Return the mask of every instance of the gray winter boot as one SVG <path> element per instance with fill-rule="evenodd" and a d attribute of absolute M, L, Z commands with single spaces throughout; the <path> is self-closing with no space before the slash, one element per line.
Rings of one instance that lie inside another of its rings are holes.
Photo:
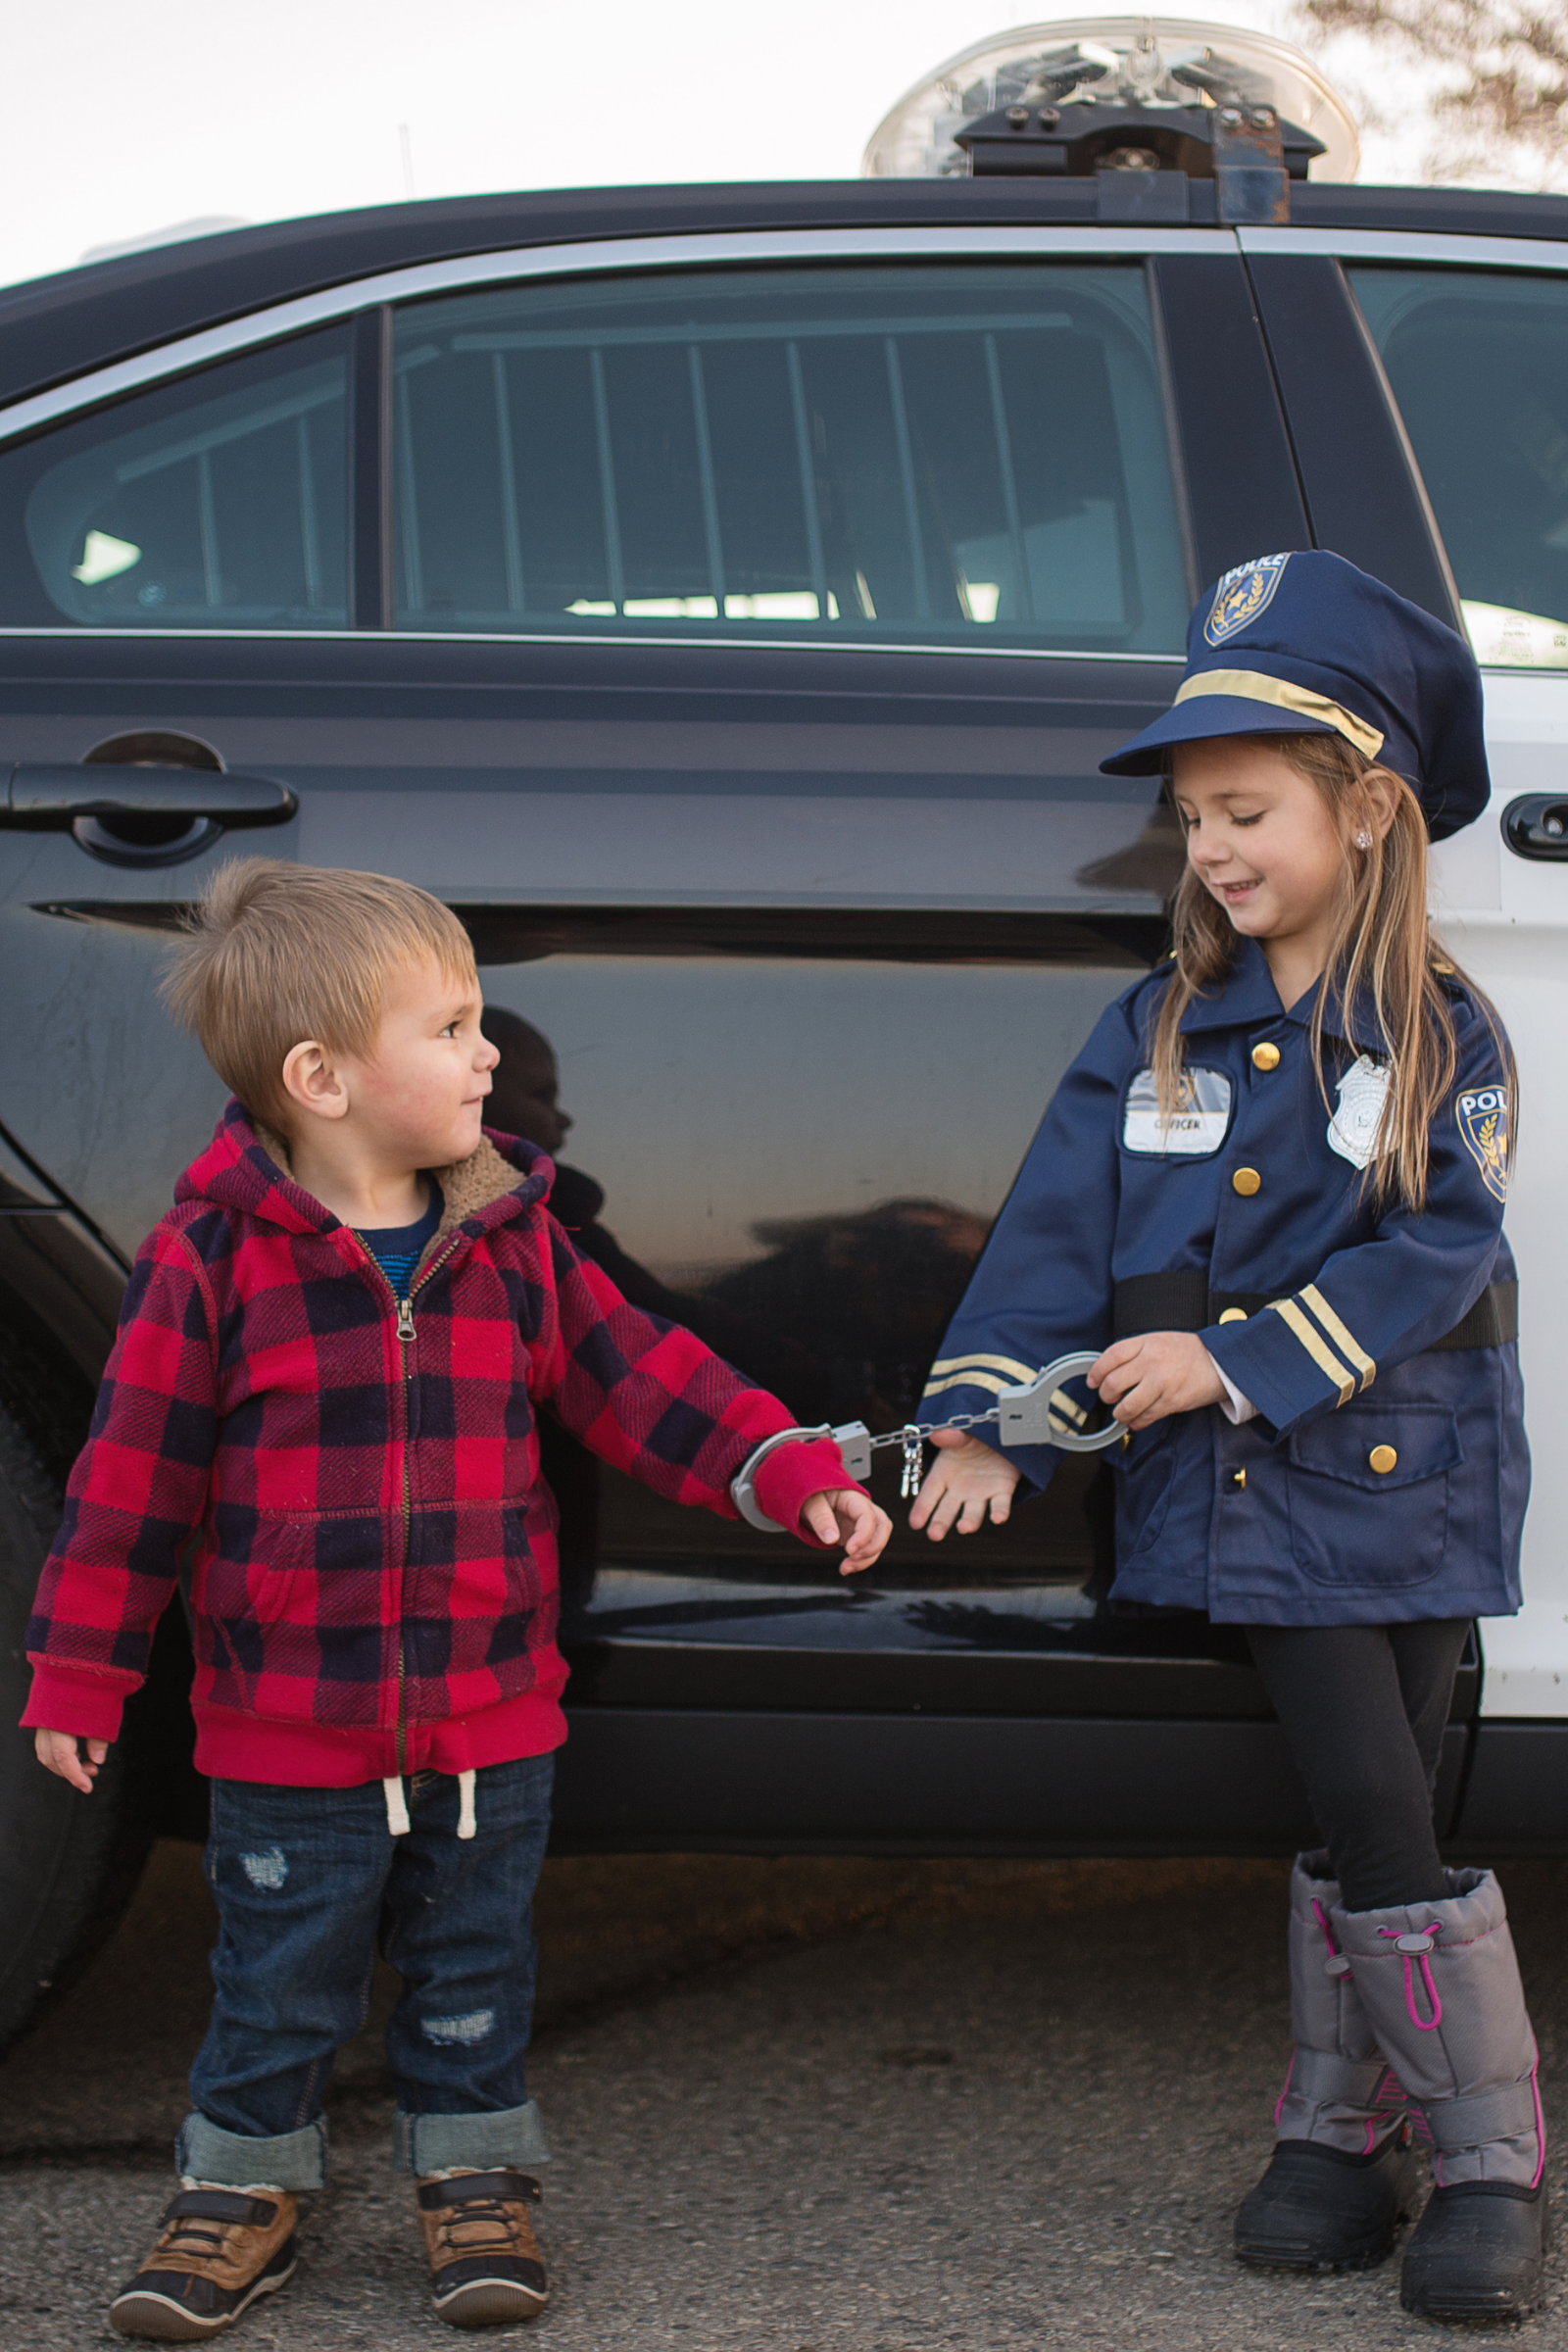
<path fill-rule="evenodd" d="M 1405 2308 L 1431 2319 L 1509 2317 L 1529 2311 L 1541 2298 L 1548 2232 L 1544 2172 L 1544 2140 L 1536 2082 L 1537 2055 L 1500 1889 L 1492 1872 L 1448 1871 L 1449 1898 L 1365 1914 L 1333 1909 L 1331 1923 L 1382 2045 L 1431 2132 L 1436 2186 L 1405 2253 L 1400 2291 Z"/>
<path fill-rule="evenodd" d="M 1327 1876 L 1328 1855 L 1300 1854 L 1292 1873 L 1289 1940 L 1295 2054 L 1276 2112 L 1277 2142 L 1269 2167 L 1238 2210 L 1234 2240 L 1239 2258 L 1252 2264 L 1323 2271 L 1367 2267 L 1384 2259 L 1409 2204 L 1415 2165 L 1409 2127 L 1347 1962 L 1338 1950 L 1328 1920 L 1341 1890 Z"/>

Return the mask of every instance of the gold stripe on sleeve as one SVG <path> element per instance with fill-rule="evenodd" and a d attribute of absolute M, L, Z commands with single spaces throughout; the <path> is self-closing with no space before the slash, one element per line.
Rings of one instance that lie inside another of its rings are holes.
<path fill-rule="evenodd" d="M 1355 1392 L 1355 1380 L 1334 1354 L 1316 1329 L 1294 1299 L 1284 1298 L 1269 1302 L 1269 1311 L 1276 1311 L 1318 1367 L 1336 1386 L 1340 1406 L 1346 1403 Z"/>
<path fill-rule="evenodd" d="M 1298 1296 L 1341 1351 L 1360 1374 L 1359 1391 L 1363 1393 L 1373 1385 L 1377 1369 L 1375 1361 L 1362 1348 L 1340 1317 L 1314 1285 L 1306 1285 Z"/>
<path fill-rule="evenodd" d="M 961 1371 L 943 1378 L 929 1380 L 922 1394 L 922 1400 L 950 1389 L 964 1387 L 978 1388 L 999 1396 L 1006 1388 L 1023 1384 L 1009 1378 L 1004 1379 L 994 1373 L 979 1371 Z M 1031 1373 L 1023 1376 L 1025 1382 L 1035 1376 Z"/>
<path fill-rule="evenodd" d="M 952 1373 L 970 1367 L 981 1368 L 1009 1373 L 1017 1382 L 1026 1383 L 1033 1380 L 1039 1367 L 1030 1366 L 995 1353 L 974 1353 L 934 1362 L 931 1368 L 932 1375 Z"/>

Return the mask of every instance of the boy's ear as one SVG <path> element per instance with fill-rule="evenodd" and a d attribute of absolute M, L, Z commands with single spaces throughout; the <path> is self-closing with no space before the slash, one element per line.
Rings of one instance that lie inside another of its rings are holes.
<path fill-rule="evenodd" d="M 341 1073 L 335 1068 L 326 1051 L 318 1041 L 309 1040 L 293 1047 L 285 1058 L 281 1073 L 283 1087 L 292 1103 L 311 1114 L 330 1120 L 340 1119 L 349 1109 L 349 1095 Z"/>

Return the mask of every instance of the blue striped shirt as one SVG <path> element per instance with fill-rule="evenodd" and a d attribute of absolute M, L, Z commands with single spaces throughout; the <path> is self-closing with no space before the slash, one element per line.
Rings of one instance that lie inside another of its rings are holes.
<path fill-rule="evenodd" d="M 406 1298 L 420 1256 L 439 1226 L 444 1204 L 442 1191 L 432 1176 L 426 1178 L 430 1200 L 423 1215 L 412 1225 L 384 1228 L 355 1229 L 359 1238 L 376 1260 L 398 1299 Z"/>

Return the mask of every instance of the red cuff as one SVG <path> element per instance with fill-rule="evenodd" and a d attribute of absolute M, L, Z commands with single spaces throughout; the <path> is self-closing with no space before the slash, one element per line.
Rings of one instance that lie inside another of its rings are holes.
<path fill-rule="evenodd" d="M 32 1688 L 21 1724 L 23 1728 L 43 1728 L 76 1737 L 114 1741 L 120 1735 L 124 1699 L 137 1685 L 98 1674 L 75 1672 L 34 1660 Z"/>
<path fill-rule="evenodd" d="M 828 1439 L 778 1446 L 764 1458 L 756 1475 L 754 1489 L 761 1510 L 813 1548 L 834 1549 L 838 1544 L 825 1544 L 802 1524 L 801 1513 L 806 1501 L 818 1493 L 858 1488 L 847 1472 L 838 1446 Z"/>

